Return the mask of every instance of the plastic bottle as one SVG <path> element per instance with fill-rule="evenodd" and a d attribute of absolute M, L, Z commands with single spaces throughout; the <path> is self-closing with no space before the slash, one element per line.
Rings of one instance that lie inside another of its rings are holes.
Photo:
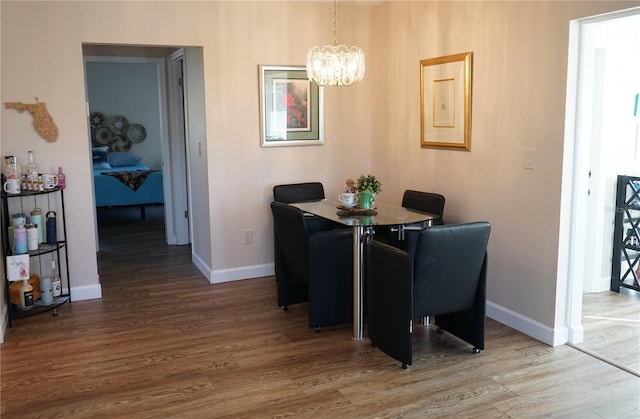
<path fill-rule="evenodd" d="M 25 174 L 27 175 L 27 179 L 33 182 L 37 181 L 38 173 L 38 169 L 34 159 L 34 156 L 33 151 L 29 150 L 28 153 L 28 160 L 27 165 L 25 169 Z"/>
<path fill-rule="evenodd" d="M 61 280 L 56 271 L 56 263 L 55 259 L 51 259 L 51 274 L 52 292 L 53 298 L 60 297 L 62 293 L 62 289 Z"/>
<path fill-rule="evenodd" d="M 25 213 L 20 212 L 15 214 L 12 217 L 12 224 L 14 227 L 17 226 L 26 224 L 26 217 Z"/>
<path fill-rule="evenodd" d="M 30 251 L 38 250 L 38 226 L 35 224 L 26 224 L 25 226 L 26 232 L 27 250 Z"/>
<path fill-rule="evenodd" d="M 13 254 L 24 254 L 28 251 L 27 247 L 27 243 L 26 230 L 24 224 L 14 227 L 14 243 Z"/>
<path fill-rule="evenodd" d="M 65 175 L 62 171 L 62 167 L 58 167 L 58 171 L 57 175 L 58 181 L 58 187 L 61 187 L 59 188 L 64 189 L 66 186 L 66 182 Z"/>
<path fill-rule="evenodd" d="M 33 306 L 33 287 L 29 284 L 28 280 L 23 280 L 23 284 L 20 290 L 20 296 L 21 308 L 24 310 L 30 310 Z"/>
<path fill-rule="evenodd" d="M 41 300 L 42 304 L 46 306 L 50 306 L 53 302 L 52 285 L 51 277 L 44 277 L 40 282 Z"/>
<path fill-rule="evenodd" d="M 44 226 L 42 210 L 37 207 L 31 211 L 30 216 L 30 222 L 37 225 L 38 229 L 38 243 L 45 243 L 44 236 Z"/>

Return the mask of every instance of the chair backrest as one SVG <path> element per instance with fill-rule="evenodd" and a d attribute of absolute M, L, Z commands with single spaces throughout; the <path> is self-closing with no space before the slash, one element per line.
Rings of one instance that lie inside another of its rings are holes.
<path fill-rule="evenodd" d="M 486 281 L 486 255 L 491 226 L 488 222 L 474 222 L 472 223 L 436 226 L 424 229 L 419 235 L 415 251 L 413 268 L 414 276 L 413 288 L 414 314 L 422 316 L 421 312 L 427 307 L 427 316 L 466 310 L 473 307 L 476 294 L 481 281 Z"/>
<path fill-rule="evenodd" d="M 287 204 L 274 201 L 271 204 L 276 239 L 281 251 L 283 269 L 290 275 L 301 281 L 306 281 L 308 276 L 308 263 L 309 253 L 308 248 L 309 238 L 302 211 L 298 208 Z"/>
<path fill-rule="evenodd" d="M 443 219 L 442 221 L 445 203 L 445 197 L 441 194 L 411 190 L 406 190 L 403 195 L 402 206 L 411 209 L 436 215 L 439 215 L 438 219 L 434 220 L 433 224 L 438 225 L 443 225 Z"/>
<path fill-rule="evenodd" d="M 274 201 L 286 203 L 301 202 L 320 200 L 325 198 L 323 186 L 321 182 L 305 182 L 307 183 L 287 184 L 277 185 L 273 187 L 273 193 Z"/>

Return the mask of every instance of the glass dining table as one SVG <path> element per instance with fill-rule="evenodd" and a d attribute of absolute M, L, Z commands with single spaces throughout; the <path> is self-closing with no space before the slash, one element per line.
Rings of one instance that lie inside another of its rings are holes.
<path fill-rule="evenodd" d="M 380 226 L 403 226 L 410 224 L 422 223 L 424 227 L 431 226 L 437 215 L 419 212 L 399 206 L 381 203 L 376 203 L 372 210 L 349 209 L 343 208 L 339 201 L 325 199 L 318 201 L 304 202 L 291 204 L 304 212 L 339 223 L 343 225 L 352 227 L 353 234 L 353 337 L 356 341 L 364 339 L 363 329 L 364 321 L 364 297 L 363 293 L 364 275 L 364 270 L 366 259 L 365 245 L 370 236 L 365 232 L 369 227 Z"/>

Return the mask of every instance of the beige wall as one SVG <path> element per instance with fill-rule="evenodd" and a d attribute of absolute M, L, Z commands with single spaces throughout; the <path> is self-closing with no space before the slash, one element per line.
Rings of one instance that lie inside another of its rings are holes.
<path fill-rule="evenodd" d="M 312 147 L 283 147 L 263 149 L 259 144 L 258 65 L 304 65 L 307 50 L 313 45 L 331 43 L 332 7 L 328 3 L 277 2 L 22 2 L 2 1 L 2 101 L 32 101 L 35 95 L 46 103 L 59 128 L 60 136 L 57 142 L 47 143 L 34 132 L 28 116 L 2 109 L 2 153 L 26 156 L 27 149 L 33 149 L 40 167 L 48 171 L 61 164 L 67 175 L 67 217 L 73 299 L 100 296 L 93 231 L 94 216 L 87 128 L 82 50 L 82 43 L 202 47 L 205 77 L 203 94 L 206 112 L 205 121 L 191 121 L 195 126 L 193 141 L 204 143 L 204 155 L 194 162 L 197 168 L 208 167 L 209 173 L 199 172 L 192 193 L 209 202 L 198 208 L 194 226 L 203 237 L 202 229 L 212 226 L 204 235 L 210 241 L 194 243 L 195 259 L 205 262 L 206 275 L 213 280 L 237 279 L 256 272 L 271 273 L 273 259 L 271 218 L 268 205 L 273 184 L 320 179 L 326 186 L 327 194 L 334 195 L 343 187 L 344 179 L 370 170 L 370 85 L 368 81 L 348 89 L 326 89 L 325 94 L 325 145 Z M 369 43 L 370 7 L 342 6 L 340 39 L 371 51 Z M 241 245 L 241 230 L 253 229 L 253 245 Z"/>
<path fill-rule="evenodd" d="M 331 4 L 324 2 L 24 2 L 1 2 L 1 101 L 29 101 L 35 96 L 46 102 L 59 128 L 60 139 L 48 144 L 34 133 L 28 117 L 2 109 L 1 153 L 25 156 L 28 149 L 34 149 L 40 165 L 49 170 L 61 164 L 67 174 L 68 233 L 72 279 L 75 297 L 91 296 L 98 284 L 94 236 L 92 196 L 84 99 L 82 43 L 95 43 L 203 47 L 205 119 L 201 139 L 205 144 L 203 162 L 208 169 L 204 190 L 192 190 L 209 201 L 207 220 L 199 225 L 210 226 L 210 242 L 194 245 L 195 255 L 208 262 L 209 278 L 243 278 L 247 272 L 269 271 L 272 261 L 272 229 L 268 204 L 273 184 L 313 180 L 322 180 L 329 196 L 337 194 L 345 179 L 373 170 L 385 184 L 380 200 L 397 203 L 406 187 L 442 192 L 447 196 L 446 219 L 451 222 L 485 219 L 494 223 L 490 247 L 489 299 L 495 311 L 514 312 L 550 331 L 563 323 L 554 316 L 566 60 L 569 20 L 632 6 L 638 2 L 364 2 L 339 5 L 339 42 L 361 46 L 368 54 L 365 81 L 348 88 L 325 88 L 325 146 L 314 147 L 259 148 L 258 65 L 303 65 L 308 47 L 331 42 Z M 419 59 L 473 50 L 474 55 L 472 152 L 419 149 Z M 536 148 L 537 170 L 523 170 L 522 149 Z M 241 229 L 253 229 L 254 244 L 241 245 Z"/>
<path fill-rule="evenodd" d="M 399 201 L 401 191 L 408 188 L 437 191 L 446 195 L 445 222 L 488 220 L 493 224 L 489 249 L 488 311 L 491 316 L 509 319 L 513 326 L 519 324 L 547 342 L 565 326 L 564 301 L 558 301 L 557 283 L 558 240 L 569 24 L 570 20 L 639 5 L 639 2 L 498 2 L 397 2 L 376 8 L 373 14 L 372 26 L 388 30 L 375 32 L 371 43 L 377 47 L 370 76 L 376 89 L 375 97 L 383 97 L 384 101 L 373 100 L 373 169 Z M 419 63 L 421 59 L 448 55 L 473 50 L 473 91 L 471 152 L 420 149 L 420 74 Z M 536 149 L 536 170 L 524 169 L 524 149 Z"/>

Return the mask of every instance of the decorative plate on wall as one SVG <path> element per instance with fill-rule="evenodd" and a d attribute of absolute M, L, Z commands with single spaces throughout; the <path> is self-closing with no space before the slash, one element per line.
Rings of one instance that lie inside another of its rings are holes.
<path fill-rule="evenodd" d="M 110 145 L 109 150 L 113 152 L 124 151 L 129 151 L 131 148 L 132 143 L 130 142 L 128 138 L 117 135 L 115 135 L 113 141 Z"/>
<path fill-rule="evenodd" d="M 108 145 L 112 142 L 113 138 L 113 131 L 107 127 L 105 126 L 101 126 L 96 129 L 95 136 L 95 138 L 96 142 L 102 145 Z"/>
<path fill-rule="evenodd" d="M 97 128 L 103 125 L 105 119 L 103 114 L 99 112 L 92 112 L 90 115 L 90 124 L 93 129 Z"/>
<path fill-rule="evenodd" d="M 127 137 L 131 142 L 135 143 L 139 143 L 143 141 L 146 137 L 146 129 L 142 125 L 138 124 L 131 124 L 127 130 Z"/>
<path fill-rule="evenodd" d="M 121 135 L 125 135 L 129 126 L 129 123 L 127 119 L 123 116 L 118 115 L 113 117 L 113 119 L 111 123 L 111 130 L 116 134 Z"/>

